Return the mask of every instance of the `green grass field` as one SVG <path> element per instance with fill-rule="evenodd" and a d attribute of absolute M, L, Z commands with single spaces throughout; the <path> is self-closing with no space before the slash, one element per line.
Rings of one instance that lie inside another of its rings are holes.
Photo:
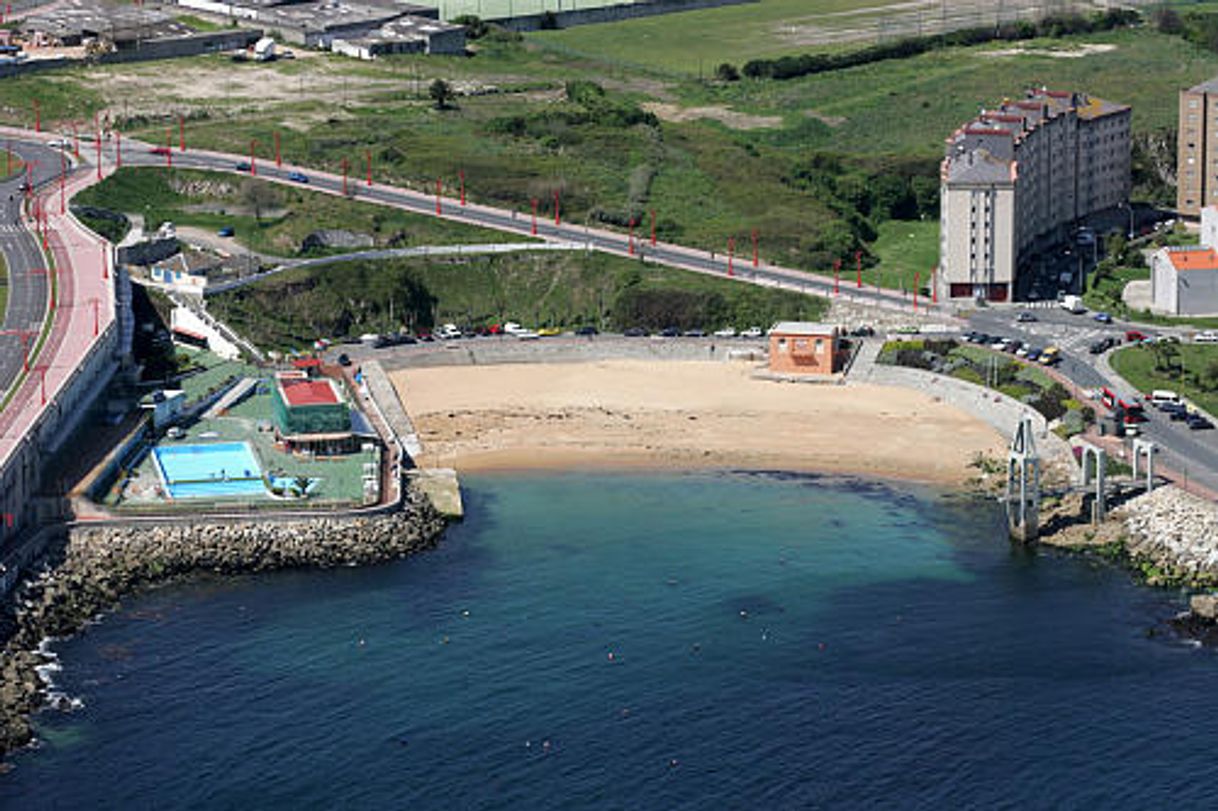
<path fill-rule="evenodd" d="M 527 238 L 411 213 L 383 206 L 341 199 L 335 196 L 221 173 L 126 167 L 76 196 L 77 203 L 143 216 L 150 229 L 166 221 L 214 230 L 227 226 L 234 228 L 236 241 L 252 250 L 279 256 L 301 255 L 304 236 L 319 229 L 343 229 L 371 235 L 379 246 L 405 247 L 409 246 L 531 241 Z M 262 218 L 256 217 L 256 208 L 262 208 Z"/>
<path fill-rule="evenodd" d="M 938 262 L 939 224 L 937 220 L 914 221 L 889 220 L 879 225 L 877 238 L 871 249 L 878 260 L 878 265 L 863 270 L 863 281 L 866 286 L 879 286 L 887 288 L 913 290 L 915 274 L 920 274 L 920 284 L 925 287 L 929 282 L 929 275 Z M 855 278 L 853 270 L 846 267 L 846 277 Z"/>
<path fill-rule="evenodd" d="M 290 349 L 306 347 L 318 337 L 336 338 L 405 328 L 418 332 L 448 321 L 471 327 L 514 320 L 532 327 L 594 325 L 604 330 L 640 325 L 655 329 L 671 326 L 712 330 L 728 326 L 744 329 L 786 319 L 816 320 L 826 312 L 827 302 L 820 298 L 729 282 L 723 279 L 647 265 L 632 260 L 582 252 L 548 252 L 469 257 L 451 261 L 399 260 L 372 264 L 356 262 L 285 272 L 251 286 L 209 298 L 210 310 L 261 347 Z"/>
<path fill-rule="evenodd" d="M 1177 373 L 1167 373 L 1155 368 L 1155 356 L 1151 348 L 1142 346 L 1128 347 L 1116 351 L 1111 357 L 1112 367 L 1123 377 L 1143 393 L 1148 393 L 1156 389 L 1170 389 L 1192 400 L 1199 406 L 1212 414 L 1218 414 L 1218 346 L 1211 345 L 1179 344 L 1178 348 L 1181 371 Z"/>

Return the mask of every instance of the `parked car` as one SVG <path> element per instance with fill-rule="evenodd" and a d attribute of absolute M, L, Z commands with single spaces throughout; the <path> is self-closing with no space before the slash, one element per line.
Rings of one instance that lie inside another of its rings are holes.
<path fill-rule="evenodd" d="M 1020 323 L 1036 322 L 1037 318 L 1033 313 L 1026 311 L 1021 311 L 1017 316 L 1016 321 Z"/>
<path fill-rule="evenodd" d="M 1187 424 L 1190 430 L 1207 430 L 1215 428 L 1213 423 L 1201 414 L 1192 414 L 1187 419 Z"/>
<path fill-rule="evenodd" d="M 1032 349 L 1026 354 L 1026 359 L 1030 362 L 1038 362 L 1042 354 L 1040 349 Z"/>
<path fill-rule="evenodd" d="M 171 154 L 171 148 L 164 146 L 156 146 L 149 150 L 150 154 L 154 155 L 165 156 Z"/>
<path fill-rule="evenodd" d="M 286 178 L 290 181 L 305 184 L 309 183 L 309 179 L 307 175 L 298 171 L 293 171 L 288 174 Z"/>
<path fill-rule="evenodd" d="M 235 232 L 233 227 L 229 226 L 220 228 L 217 232 L 217 235 L 221 237 L 233 237 Z"/>
<path fill-rule="evenodd" d="M 648 335 L 647 330 L 639 327 L 632 327 L 623 331 L 623 336 L 628 337 L 644 337 Z"/>
<path fill-rule="evenodd" d="M 236 170 L 240 172 L 250 172 L 252 167 L 250 163 L 245 161 L 241 161 L 236 164 Z"/>
<path fill-rule="evenodd" d="M 1060 349 L 1055 346 L 1050 346 L 1042 351 L 1039 361 L 1042 365 L 1051 366 L 1061 361 Z"/>
<path fill-rule="evenodd" d="M 705 332 L 700 329 L 691 329 L 684 332 L 685 337 L 705 337 Z"/>
<path fill-rule="evenodd" d="M 1194 342 L 1199 343 L 1218 343 L 1218 331 L 1207 330 L 1197 334 L 1194 338 Z"/>
<path fill-rule="evenodd" d="M 754 339 L 762 337 L 765 333 L 760 327 L 753 326 L 745 330 L 740 333 L 740 337 L 750 339 Z"/>
<path fill-rule="evenodd" d="M 579 336 L 593 336 L 598 334 L 598 331 L 596 327 L 588 325 L 578 327 L 575 331 L 575 334 Z"/>
<path fill-rule="evenodd" d="M 660 331 L 659 335 L 666 338 L 679 337 L 681 333 L 679 329 L 675 327 L 669 327 Z"/>
<path fill-rule="evenodd" d="M 562 329 L 558 327 L 544 327 L 536 330 L 538 337 L 552 337 L 562 335 Z M 528 330 L 523 330 L 524 332 L 528 332 Z"/>
<path fill-rule="evenodd" d="M 736 330 L 732 327 L 727 327 L 722 329 L 718 330 L 713 333 L 715 337 L 724 338 L 730 338 L 736 336 Z"/>

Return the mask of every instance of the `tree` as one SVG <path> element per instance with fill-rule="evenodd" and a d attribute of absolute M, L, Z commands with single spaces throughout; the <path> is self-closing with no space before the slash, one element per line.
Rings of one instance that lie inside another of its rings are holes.
<path fill-rule="evenodd" d="M 241 185 L 241 197 L 247 207 L 253 210 L 256 219 L 261 225 L 263 215 L 266 209 L 271 208 L 279 202 L 279 196 L 276 190 L 267 183 L 248 177 Z"/>
<path fill-rule="evenodd" d="M 446 81 L 437 78 L 431 84 L 429 88 L 429 96 L 435 103 L 435 109 L 440 110 L 447 109 L 455 96 L 453 89 Z"/>
<path fill-rule="evenodd" d="M 715 76 L 719 81 L 728 82 L 734 82 L 740 80 L 740 74 L 738 70 L 734 65 L 725 62 L 718 65 L 715 71 Z"/>

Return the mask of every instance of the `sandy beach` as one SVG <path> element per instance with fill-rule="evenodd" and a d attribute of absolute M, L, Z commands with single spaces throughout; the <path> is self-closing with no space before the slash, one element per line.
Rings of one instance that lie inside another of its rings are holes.
<path fill-rule="evenodd" d="M 461 471 L 508 469 L 647 468 L 736 468 L 851 473 L 941 483 L 957 483 L 976 473 L 967 467 L 977 453 L 1004 453 L 1005 444 L 997 432 L 979 420 L 926 394 L 898 387 L 785 383 L 752 378 L 752 363 L 613 360 L 592 363 L 465 366 L 400 370 L 390 375 L 423 443 L 422 467 L 453 467 Z"/>

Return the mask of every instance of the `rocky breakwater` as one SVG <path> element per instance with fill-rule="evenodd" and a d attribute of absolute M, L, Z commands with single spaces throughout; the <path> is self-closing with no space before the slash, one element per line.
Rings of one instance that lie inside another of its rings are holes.
<path fill-rule="evenodd" d="M 403 511 L 370 517 L 323 517 L 299 520 L 111 526 L 72 529 L 68 537 L 61 563 L 23 586 L 17 593 L 12 620 L 13 631 L 0 655 L 0 755 L 31 742 L 30 715 L 47 703 L 46 687 L 37 670 L 49 661 L 39 648 L 45 639 L 72 635 L 93 617 L 116 606 L 119 600 L 150 586 L 207 573 L 226 575 L 305 567 L 331 567 L 374 563 L 401 557 L 434 546 L 446 523 L 423 496 L 411 493 Z"/>
<path fill-rule="evenodd" d="M 1218 505 L 1168 485 L 1130 500 L 1120 511 L 1126 533 L 1125 552 L 1152 585 L 1180 584 L 1198 588 L 1218 584 Z"/>

